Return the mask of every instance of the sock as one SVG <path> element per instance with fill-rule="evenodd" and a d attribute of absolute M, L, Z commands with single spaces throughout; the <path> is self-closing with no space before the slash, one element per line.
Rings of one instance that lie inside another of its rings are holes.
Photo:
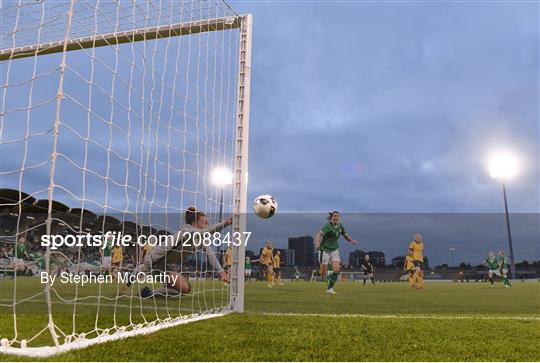
<path fill-rule="evenodd" d="M 510 286 L 509 280 L 508 277 L 504 276 L 506 277 L 503 277 L 503 280 L 504 284 Z"/>
<path fill-rule="evenodd" d="M 271 274 L 272 273 L 268 273 L 267 276 L 268 283 L 272 284 L 273 282 L 274 284 L 274 278 L 273 273 Z"/>
<path fill-rule="evenodd" d="M 332 289 L 336 282 L 338 277 L 338 274 L 336 272 L 332 272 L 328 280 L 328 289 Z"/>
<path fill-rule="evenodd" d="M 420 273 L 418 275 L 418 286 L 420 289 L 423 288 L 424 279 L 423 278 L 423 273 L 421 270 Z"/>
<path fill-rule="evenodd" d="M 413 287 L 417 285 L 419 278 L 418 273 L 416 272 L 414 272 L 412 276 L 412 285 Z"/>
<path fill-rule="evenodd" d="M 367 284 L 366 283 L 366 279 L 364 277 L 363 281 L 363 285 Z"/>
<path fill-rule="evenodd" d="M 181 293 L 177 290 L 172 288 L 162 287 L 161 287 L 154 290 L 154 295 L 158 295 L 169 296 L 179 295 Z"/>
<path fill-rule="evenodd" d="M 371 281 L 374 286 L 375 284 L 374 279 L 372 278 L 370 278 Z"/>
<path fill-rule="evenodd" d="M 494 286 L 494 281 L 492 277 L 488 278 L 488 279 L 492 286 L 493 284 Z"/>

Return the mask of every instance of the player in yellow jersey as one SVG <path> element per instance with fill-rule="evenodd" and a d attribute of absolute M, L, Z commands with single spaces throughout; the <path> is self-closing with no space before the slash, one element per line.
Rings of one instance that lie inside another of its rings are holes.
<path fill-rule="evenodd" d="M 408 274 L 408 279 L 409 285 L 412 289 L 413 288 L 415 287 L 413 281 L 413 276 L 416 270 L 414 263 L 413 255 L 410 249 L 408 253 L 405 257 L 404 265 L 404 269 Z"/>
<path fill-rule="evenodd" d="M 149 236 L 148 240 L 144 246 L 142 247 L 140 257 L 140 261 L 141 263 L 146 259 L 144 258 L 149 258 L 152 247 L 156 244 L 157 244 L 157 237 L 152 235 L 150 236 Z"/>
<path fill-rule="evenodd" d="M 230 245 L 225 252 L 224 256 L 223 267 L 229 276 L 230 274 L 230 269 L 232 265 L 233 257 L 233 249 Z"/>
<path fill-rule="evenodd" d="M 284 284 L 282 283 L 280 265 L 282 264 L 281 260 L 280 255 L 281 254 L 279 250 L 277 250 L 276 253 L 273 258 L 273 264 L 272 264 L 275 276 L 275 278 L 278 284 L 279 285 L 283 286 Z"/>
<path fill-rule="evenodd" d="M 409 251 L 412 255 L 414 262 L 415 268 L 415 272 L 413 275 L 413 284 L 416 289 L 423 289 L 423 279 L 424 259 L 423 254 L 424 246 L 422 234 L 416 233 L 414 237 L 414 240 L 410 243 L 409 247 Z"/>
<path fill-rule="evenodd" d="M 224 255 L 224 267 L 226 271 L 228 271 L 232 265 L 233 254 L 233 250 L 232 247 L 228 247 Z"/>
<path fill-rule="evenodd" d="M 273 250 L 272 241 L 268 240 L 266 244 L 261 253 L 259 260 L 259 262 L 263 265 L 268 283 L 268 287 L 274 287 L 274 282 L 273 259 Z"/>
<path fill-rule="evenodd" d="M 122 245 L 115 245 L 112 250 L 111 271 L 111 275 L 114 280 L 116 278 L 118 273 L 121 273 L 122 264 L 123 260 L 123 250 Z"/>

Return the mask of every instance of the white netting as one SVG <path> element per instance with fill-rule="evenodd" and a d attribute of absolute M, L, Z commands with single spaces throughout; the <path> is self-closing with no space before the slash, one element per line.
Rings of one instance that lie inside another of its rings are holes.
<path fill-rule="evenodd" d="M 240 18 L 224 1 L 8 1 L 1 4 L 0 199 L 0 334 L 3 348 L 36 347 L 81 342 L 85 339 L 116 335 L 228 311 L 230 302 L 229 289 L 219 278 L 220 268 L 210 263 L 209 250 L 182 251 L 180 259 L 165 261 L 163 268 L 188 276 L 192 291 L 186 294 L 161 296 L 141 297 L 141 284 L 126 286 L 116 282 L 108 284 L 41 284 L 39 272 L 105 276 L 108 270 L 128 273 L 142 264 L 142 249 L 135 246 L 112 252 L 113 268 L 108 268 L 96 247 L 64 247 L 54 250 L 41 247 L 39 239 L 45 234 L 74 234 L 116 231 L 135 236 L 174 233 L 182 227 L 185 210 L 192 205 L 207 213 L 211 224 L 217 223 L 221 205 L 225 216 L 230 218 L 234 203 L 233 188 L 226 185 L 221 203 L 221 187 L 211 181 L 212 170 L 219 166 L 235 171 L 235 123 L 237 104 Z M 46 52 L 60 44 L 60 51 Z M 220 261 L 223 253 L 214 248 Z M 149 285 L 151 291 L 160 286 Z"/>

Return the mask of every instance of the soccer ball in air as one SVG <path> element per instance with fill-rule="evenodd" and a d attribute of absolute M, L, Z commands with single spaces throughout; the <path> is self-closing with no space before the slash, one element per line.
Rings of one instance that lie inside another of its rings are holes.
<path fill-rule="evenodd" d="M 278 204 L 274 198 L 270 195 L 262 195 L 255 198 L 253 206 L 254 211 L 256 215 L 262 218 L 270 218 L 276 213 L 278 208 Z"/>

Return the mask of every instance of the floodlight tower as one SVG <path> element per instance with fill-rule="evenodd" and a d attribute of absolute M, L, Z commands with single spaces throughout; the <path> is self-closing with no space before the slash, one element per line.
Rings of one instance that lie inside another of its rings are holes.
<path fill-rule="evenodd" d="M 219 218 L 219 222 L 221 222 L 223 218 L 223 207 L 224 189 L 225 185 L 229 185 L 232 184 L 233 174 L 227 169 L 222 167 L 218 167 L 213 170 L 211 175 L 212 183 L 220 187 L 220 203 Z"/>
<path fill-rule="evenodd" d="M 511 264 L 511 278 L 515 279 L 515 265 L 513 251 L 513 247 L 508 206 L 506 188 L 505 184 L 510 179 L 515 176 L 518 170 L 518 160 L 512 153 L 506 152 L 498 152 L 493 154 L 489 161 L 489 169 L 491 177 L 502 181 L 502 186 L 507 230 L 509 249 Z"/>

